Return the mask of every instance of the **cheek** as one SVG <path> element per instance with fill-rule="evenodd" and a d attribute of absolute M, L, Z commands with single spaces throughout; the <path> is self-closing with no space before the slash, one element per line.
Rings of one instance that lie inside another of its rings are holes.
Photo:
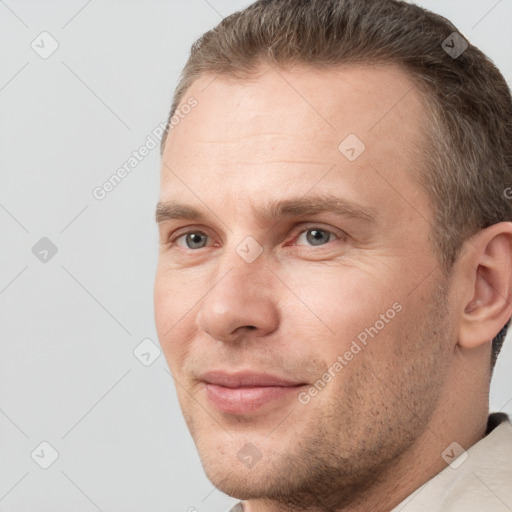
<path fill-rule="evenodd" d="M 307 269 L 296 269 L 288 274 L 285 281 L 290 289 L 287 300 L 288 304 L 293 304 L 293 311 L 296 324 L 306 323 L 312 327 L 316 324 L 319 335 L 338 340 L 338 344 L 342 346 L 367 327 L 379 319 L 379 315 L 392 306 L 393 301 L 386 287 L 382 285 L 382 277 L 378 278 L 362 269 L 340 266 L 327 268 L 311 267 Z M 285 318 L 290 312 L 284 311 Z"/>
<path fill-rule="evenodd" d="M 164 341 L 164 333 L 171 328 L 172 324 L 171 322 L 172 310 L 172 298 L 169 292 L 169 283 L 164 278 L 162 272 L 158 270 L 155 279 L 153 295 L 154 305 L 154 312 L 156 328 L 161 342 Z"/>
<path fill-rule="evenodd" d="M 286 282 L 300 299 L 290 292 L 283 306 L 283 330 L 295 333 L 303 342 L 302 350 L 310 352 L 311 357 L 324 361 L 322 372 L 336 364 L 334 371 L 337 377 L 325 395 L 344 393 L 352 375 L 361 371 L 365 364 L 387 367 L 392 364 L 393 354 L 401 351 L 402 337 L 401 333 L 412 320 L 410 316 L 411 299 L 398 280 L 391 275 L 390 269 L 385 269 L 376 262 L 371 265 L 349 266 L 309 269 L 288 273 Z"/>
<path fill-rule="evenodd" d="M 156 329 L 161 346 L 171 372 L 179 371 L 187 352 L 191 336 L 186 327 L 190 325 L 193 313 L 193 303 L 189 305 L 183 290 L 183 284 L 178 283 L 174 276 L 172 279 L 164 273 L 157 271 L 154 288 L 154 312 Z"/>
<path fill-rule="evenodd" d="M 200 300 L 204 294 L 207 283 L 205 279 L 204 273 L 178 270 L 174 269 L 166 264 L 165 258 L 162 258 L 158 265 L 154 285 L 154 303 L 155 319 L 159 335 L 163 334 L 165 340 L 170 334 L 170 330 L 174 330 L 182 324 L 190 321 L 193 308 Z"/>

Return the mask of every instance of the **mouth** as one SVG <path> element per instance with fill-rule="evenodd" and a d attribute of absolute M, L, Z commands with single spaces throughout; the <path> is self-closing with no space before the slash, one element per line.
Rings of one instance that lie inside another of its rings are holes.
<path fill-rule="evenodd" d="M 302 387 L 308 383 L 293 381 L 277 376 L 262 373 L 242 372 L 232 374 L 216 371 L 202 375 L 201 379 L 205 388 L 209 403 L 215 408 L 222 412 L 230 414 L 245 414 L 253 412 L 272 402 L 281 405 L 284 401 L 292 399 Z"/>

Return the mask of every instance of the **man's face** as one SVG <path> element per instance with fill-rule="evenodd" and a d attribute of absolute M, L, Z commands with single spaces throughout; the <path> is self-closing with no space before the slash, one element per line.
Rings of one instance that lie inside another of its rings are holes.
<path fill-rule="evenodd" d="M 180 405 L 209 478 L 221 490 L 237 498 L 271 498 L 306 503 L 312 494 L 344 489 L 348 495 L 410 447 L 422 435 L 437 406 L 445 380 L 450 342 L 455 334 L 445 316 L 446 297 L 439 285 L 441 275 L 428 238 L 432 213 L 427 196 L 414 177 L 421 162 L 415 148 L 422 135 L 422 104 L 411 80 L 396 67 L 354 66 L 327 71 L 299 68 L 277 71 L 267 66 L 261 77 L 243 81 L 205 75 L 191 86 L 184 101 L 193 96 L 199 103 L 171 132 L 163 157 L 160 201 L 178 203 L 201 213 L 194 219 L 182 208 L 161 208 L 160 248 L 155 287 L 155 312 L 158 335 L 176 386 Z"/>

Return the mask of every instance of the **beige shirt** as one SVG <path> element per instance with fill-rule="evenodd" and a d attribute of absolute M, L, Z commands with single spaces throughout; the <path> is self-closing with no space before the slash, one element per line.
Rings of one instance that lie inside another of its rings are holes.
<path fill-rule="evenodd" d="M 512 424 L 508 416 L 502 413 L 494 413 L 488 417 L 487 435 L 471 447 L 463 454 L 457 459 L 415 491 L 395 508 L 391 512 L 512 512 Z M 457 463 L 463 460 L 459 467 Z"/>
<path fill-rule="evenodd" d="M 486 436 L 463 453 L 450 460 L 449 465 L 415 491 L 389 512 L 512 512 L 512 424 L 508 416 L 502 413 L 489 414 Z M 244 512 L 243 502 L 239 502 L 228 512 Z M 455 451 L 449 450 L 445 456 L 449 457 Z"/>

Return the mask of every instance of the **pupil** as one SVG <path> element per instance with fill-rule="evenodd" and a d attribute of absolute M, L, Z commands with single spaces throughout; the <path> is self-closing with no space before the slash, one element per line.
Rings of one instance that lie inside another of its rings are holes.
<path fill-rule="evenodd" d="M 313 245 L 317 245 L 321 244 L 324 240 L 321 239 L 323 238 L 325 239 L 325 235 L 327 235 L 327 232 L 322 230 L 310 230 L 307 237 L 308 238 L 308 242 L 312 244 Z M 311 234 L 312 236 L 309 235 Z"/>
<path fill-rule="evenodd" d="M 201 245 L 201 241 L 202 236 L 196 233 L 193 233 L 188 235 L 187 246 L 189 246 L 189 248 L 197 248 L 197 245 Z"/>

